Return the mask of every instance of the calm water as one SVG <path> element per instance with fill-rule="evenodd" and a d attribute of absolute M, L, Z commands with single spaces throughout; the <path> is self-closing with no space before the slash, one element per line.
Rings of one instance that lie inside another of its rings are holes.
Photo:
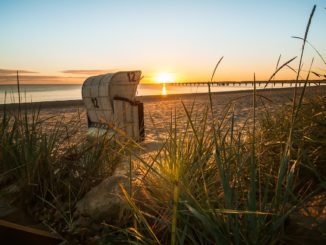
<path fill-rule="evenodd" d="M 65 84 L 53 85 L 36 84 L 34 85 L 21 85 L 22 102 L 58 101 L 67 100 L 77 100 L 81 99 L 81 84 L 77 85 L 69 85 Z M 193 86 L 179 86 L 156 84 L 139 84 L 137 91 L 137 96 L 160 95 L 163 93 L 170 94 L 198 93 L 202 93 L 208 91 L 207 85 Z M 15 85 L 0 85 L 0 104 L 7 103 L 17 103 L 18 99 L 17 86 Z M 229 87 L 213 87 L 210 89 L 214 92 L 223 91 L 233 91 L 253 89 L 251 86 L 231 86 Z M 268 87 L 273 87 L 271 83 Z M 280 85 L 275 87 L 282 87 Z M 263 88 L 263 86 L 256 88 Z"/>

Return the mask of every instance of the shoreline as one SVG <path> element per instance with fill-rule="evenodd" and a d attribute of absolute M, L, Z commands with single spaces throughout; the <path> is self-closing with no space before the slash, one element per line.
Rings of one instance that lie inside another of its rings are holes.
<path fill-rule="evenodd" d="M 23 109 L 41 108 L 46 109 L 62 108 L 73 107 L 84 107 L 83 100 L 64 100 L 60 101 L 49 101 L 35 102 L 21 103 L 20 105 L 22 110 Z M 136 100 L 146 103 L 147 102 L 152 102 L 166 100 L 187 99 L 206 96 L 208 95 L 208 92 L 200 92 L 198 93 L 172 94 L 164 95 L 156 95 L 140 96 L 136 96 Z M 216 92 L 212 92 L 212 96 L 221 95 L 234 95 L 232 96 L 241 95 L 247 95 L 252 93 L 254 89 L 250 89 L 246 90 L 224 91 Z M 257 94 L 271 94 L 275 92 L 287 92 L 296 89 L 293 87 L 286 87 L 284 88 L 275 88 L 257 89 Z M 18 109 L 20 103 L 11 103 L 9 104 L 0 104 L 0 109 L 3 110 L 5 109 L 12 110 Z M 313 91 L 318 92 L 319 89 L 326 91 L 326 85 L 319 86 L 311 86 L 306 88 L 306 92 L 313 90 Z M 298 87 L 298 91 L 301 91 L 303 87 Z"/>

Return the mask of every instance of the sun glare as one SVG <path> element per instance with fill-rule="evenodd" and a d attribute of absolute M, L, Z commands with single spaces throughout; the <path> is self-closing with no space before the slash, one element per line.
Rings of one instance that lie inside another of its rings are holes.
<path fill-rule="evenodd" d="M 173 74 L 165 72 L 161 72 L 163 73 L 159 73 L 155 78 L 155 81 L 158 83 L 170 83 L 175 81 L 175 78 Z"/>

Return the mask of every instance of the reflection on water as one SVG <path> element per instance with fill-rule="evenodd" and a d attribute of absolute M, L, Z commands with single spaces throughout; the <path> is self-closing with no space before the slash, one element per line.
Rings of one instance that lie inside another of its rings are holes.
<path fill-rule="evenodd" d="M 81 84 L 29 84 L 31 85 L 24 84 L 20 84 L 21 98 L 21 102 L 30 102 L 49 101 L 72 100 L 76 100 L 81 99 Z M 0 85 L 0 104 L 9 103 L 18 103 L 18 98 L 17 85 Z"/>
<path fill-rule="evenodd" d="M 162 95 L 167 95 L 166 86 L 166 85 L 164 82 L 162 85 Z"/>

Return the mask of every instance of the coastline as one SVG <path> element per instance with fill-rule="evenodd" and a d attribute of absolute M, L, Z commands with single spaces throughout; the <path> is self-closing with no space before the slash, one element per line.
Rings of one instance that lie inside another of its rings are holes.
<path fill-rule="evenodd" d="M 53 101 L 35 102 L 21 103 L 21 109 L 30 109 L 34 108 L 49 109 L 73 107 L 84 107 L 84 104 L 82 100 L 65 100 L 61 101 Z M 136 96 L 136 100 L 138 100 L 145 103 L 150 102 L 158 101 L 179 100 L 186 100 L 190 99 L 197 98 L 201 99 L 205 97 L 208 97 L 208 93 L 199 92 L 201 93 L 170 94 L 164 95 Z M 278 96 L 290 95 L 287 93 L 294 90 L 294 87 L 288 87 L 284 88 L 275 88 L 257 89 L 257 94 L 268 95 L 274 94 L 278 91 Z M 222 95 L 241 96 L 248 95 L 252 94 L 253 90 L 251 89 L 247 89 L 249 90 L 229 91 L 212 92 L 213 97 L 216 97 L 216 95 Z M 319 86 L 315 86 L 307 87 L 305 91 L 309 93 L 314 92 L 318 94 L 323 92 L 326 93 L 326 85 Z M 18 109 L 19 103 L 10 103 L 8 104 L 0 104 L 0 111 L 5 109 L 12 110 Z M 297 91 L 301 91 L 303 87 L 299 87 Z"/>

